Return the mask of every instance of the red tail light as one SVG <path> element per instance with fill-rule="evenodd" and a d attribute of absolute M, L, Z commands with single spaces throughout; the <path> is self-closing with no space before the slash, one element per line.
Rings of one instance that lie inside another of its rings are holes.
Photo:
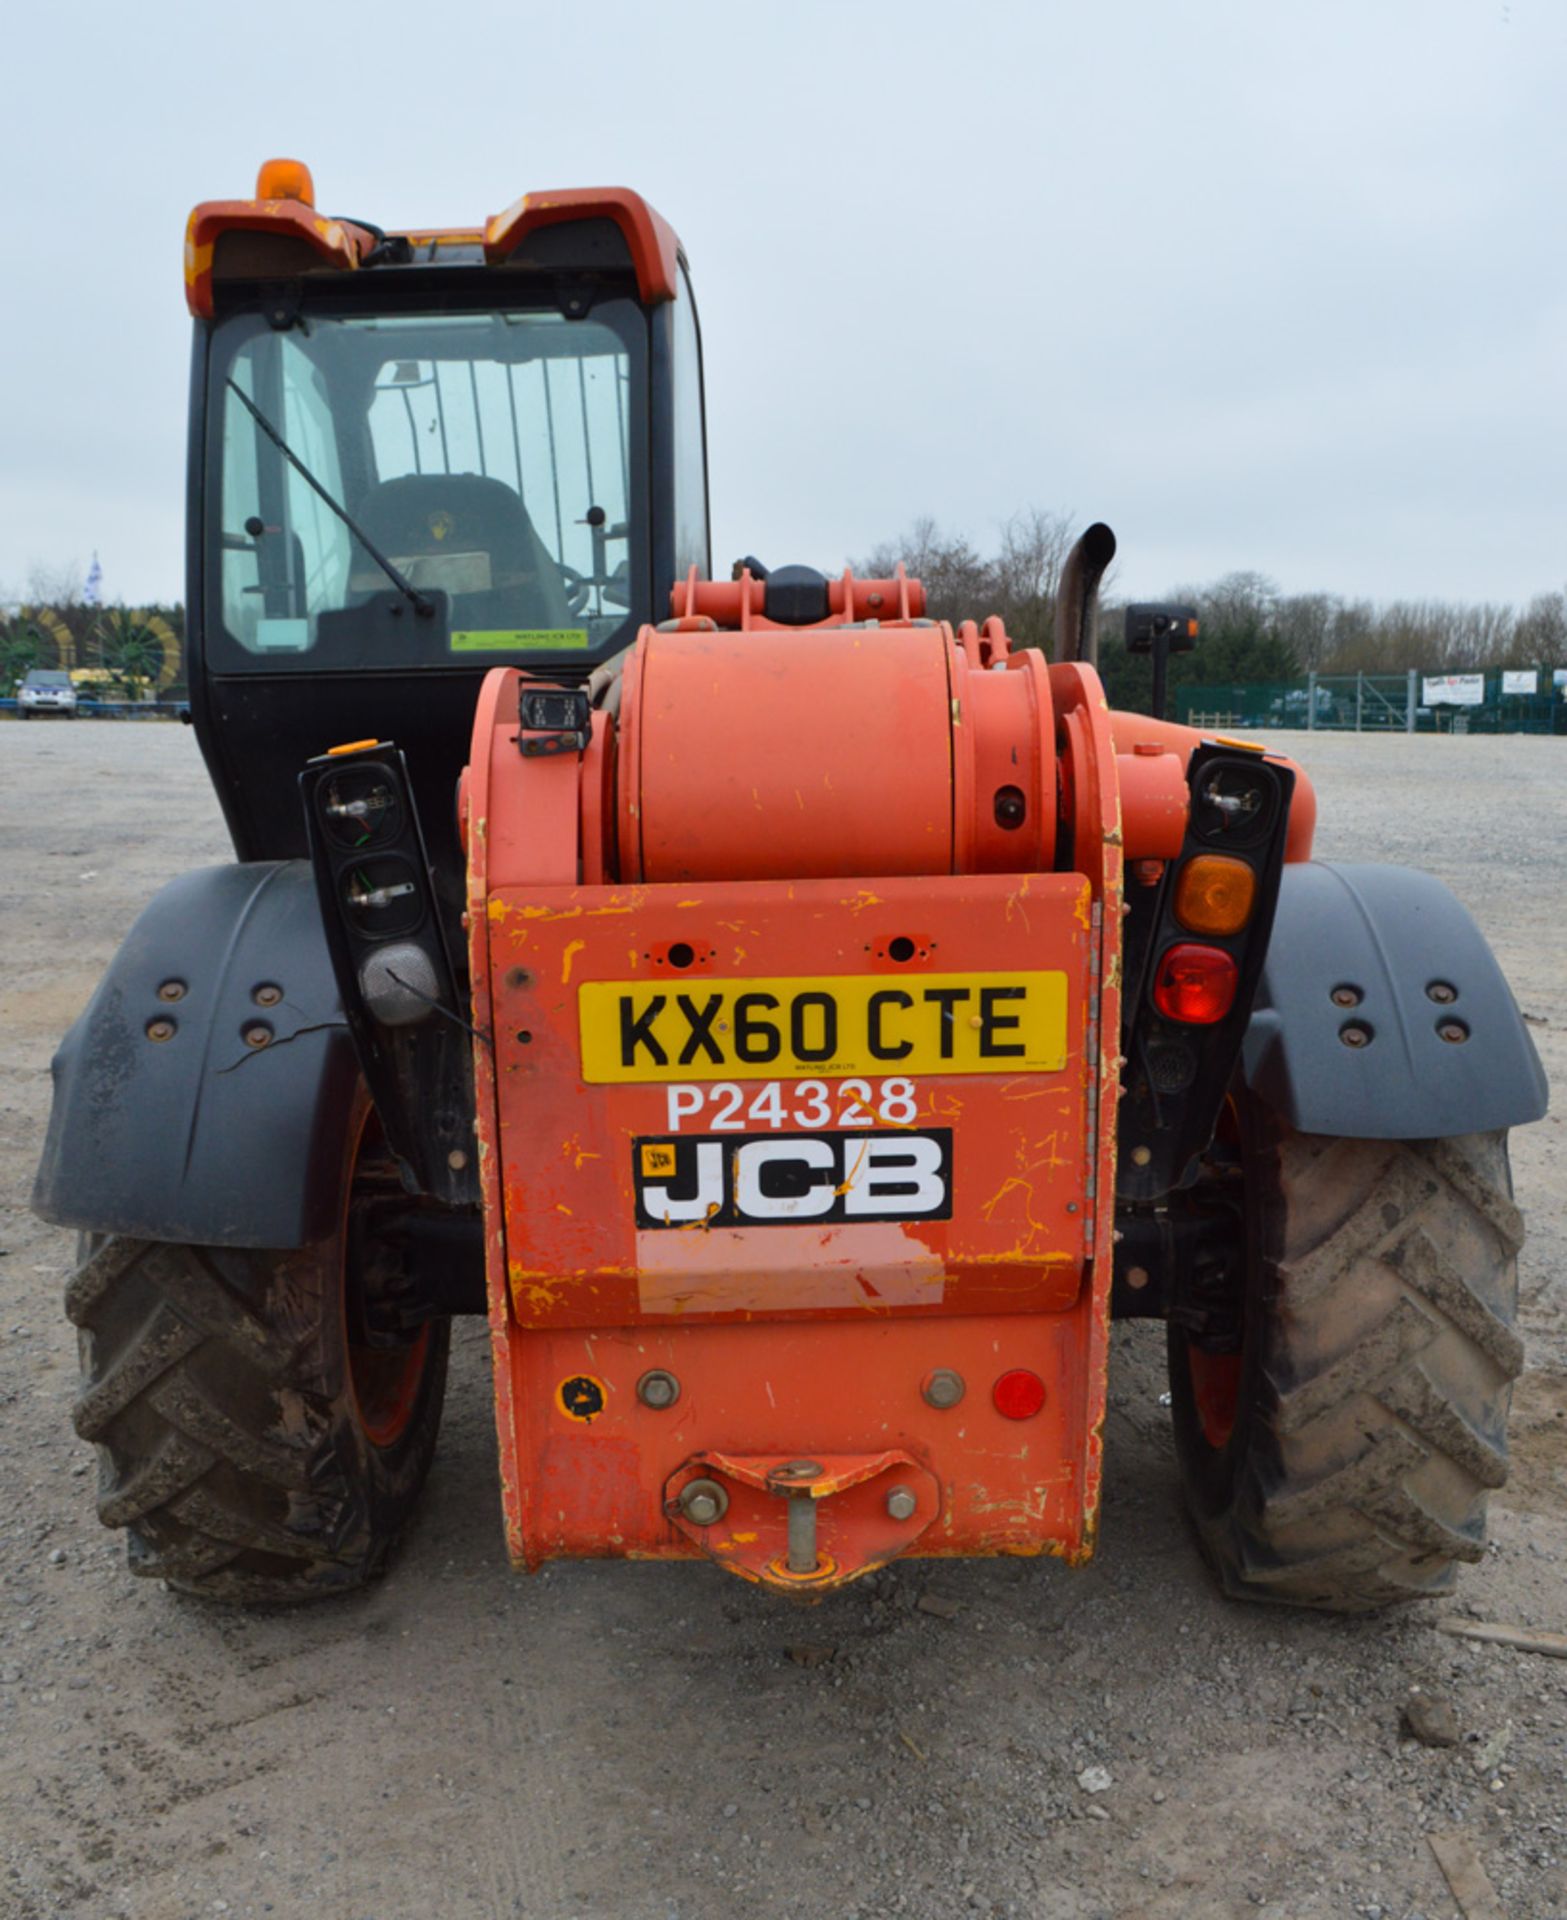
<path fill-rule="evenodd" d="M 1042 1410 L 1046 1396 L 1045 1384 L 1038 1375 L 1028 1369 L 1011 1369 L 999 1376 L 993 1387 L 993 1398 L 997 1411 L 1008 1419 L 1021 1420 L 1033 1417 Z"/>
<path fill-rule="evenodd" d="M 1228 1014 L 1234 1000 L 1239 972 L 1232 956 L 1219 949 L 1195 943 L 1182 943 L 1171 947 L 1160 960 L 1154 987 L 1154 1001 L 1160 1012 L 1170 1019 L 1188 1024 L 1213 1024 Z"/>

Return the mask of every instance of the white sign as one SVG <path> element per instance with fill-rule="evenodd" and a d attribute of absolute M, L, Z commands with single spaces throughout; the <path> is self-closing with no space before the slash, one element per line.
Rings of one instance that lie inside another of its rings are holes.
<path fill-rule="evenodd" d="M 1538 679 L 1537 670 L 1504 670 L 1502 674 L 1502 695 L 1524 695 L 1533 696 L 1537 693 Z"/>
<path fill-rule="evenodd" d="M 1425 676 L 1423 681 L 1422 705 L 1431 706 L 1441 704 L 1461 706 L 1478 706 L 1484 704 L 1484 674 L 1457 674 L 1441 676 Z"/>
<path fill-rule="evenodd" d="M 1557 689 L 1567 688 L 1567 668 L 1555 668 L 1553 672 L 1553 684 Z"/>

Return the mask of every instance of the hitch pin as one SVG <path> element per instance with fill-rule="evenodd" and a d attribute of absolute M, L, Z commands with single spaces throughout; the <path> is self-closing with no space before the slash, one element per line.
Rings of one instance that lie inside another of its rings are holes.
<path fill-rule="evenodd" d="M 815 1573 L 819 1563 L 817 1540 L 817 1519 L 816 1502 L 808 1492 L 788 1495 L 787 1530 L 787 1570 L 794 1575 Z"/>
<path fill-rule="evenodd" d="M 817 1503 L 808 1490 L 796 1491 L 799 1482 L 812 1482 L 821 1476 L 822 1468 L 816 1461 L 796 1460 L 774 1469 L 768 1477 L 772 1490 L 787 1500 L 787 1570 L 793 1575 L 808 1575 L 816 1572 L 820 1564 L 817 1529 Z"/>

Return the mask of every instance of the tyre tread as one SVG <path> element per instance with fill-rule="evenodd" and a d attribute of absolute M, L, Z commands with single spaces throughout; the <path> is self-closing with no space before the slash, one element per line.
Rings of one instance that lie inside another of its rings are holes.
<path fill-rule="evenodd" d="M 244 1602 L 288 1602 L 353 1588 L 380 1569 L 429 1464 L 446 1362 L 444 1336 L 436 1340 L 434 1384 L 404 1458 L 384 1470 L 389 1493 L 375 1512 L 343 1430 L 352 1398 L 345 1381 L 334 1381 L 319 1332 L 325 1314 L 341 1310 L 321 1295 L 322 1255 L 218 1250 L 110 1236 L 84 1244 L 83 1258 L 66 1291 L 67 1313 L 80 1329 L 84 1383 L 75 1410 L 75 1428 L 100 1449 L 99 1517 L 110 1527 L 127 1527 L 131 1569 L 207 1597 Z"/>
<path fill-rule="evenodd" d="M 1458 1565 L 1484 1557 L 1486 1495 L 1507 1480 L 1506 1412 L 1524 1348 L 1512 1324 L 1522 1217 L 1510 1196 L 1503 1135 L 1403 1143 L 1315 1140 L 1281 1131 L 1271 1200 L 1259 1429 L 1235 1471 L 1234 1493 L 1218 1511 L 1194 1511 L 1205 1548 L 1231 1594 L 1355 1612 L 1449 1589 Z"/>

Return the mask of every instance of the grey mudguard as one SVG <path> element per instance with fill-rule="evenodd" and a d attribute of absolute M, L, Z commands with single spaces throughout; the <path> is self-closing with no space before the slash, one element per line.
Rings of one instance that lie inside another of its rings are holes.
<path fill-rule="evenodd" d="M 53 1060 L 54 1101 L 32 1205 L 45 1220 L 73 1228 L 204 1245 L 291 1247 L 329 1235 L 338 1215 L 344 1139 L 359 1076 L 321 926 L 317 891 L 309 863 L 289 860 L 195 870 L 166 886 L 139 918 Z M 271 1031 L 264 1047 L 245 1040 L 259 1022 Z M 150 1024 L 173 1022 L 172 1036 L 149 1039 Z M 177 1000 L 159 996 L 170 981 L 185 988 Z"/>
<path fill-rule="evenodd" d="M 1542 1118 L 1549 1091 L 1536 1051 L 1502 972 L 1471 916 L 1440 881 L 1417 871 L 1390 866 L 1309 863 L 1285 866 L 1271 941 L 1242 1052 L 1246 1084 L 1299 1131 L 1360 1138 L 1429 1139 L 1511 1127 Z M 1369 1045 L 1346 1046 L 1340 1032 L 1351 1021 L 1371 1030 Z M 1359 990 L 1360 1004 L 1341 1007 L 1331 996 L 1341 986 Z M 1439 1027 L 1461 1022 L 1469 1037 L 1458 1043 L 1441 1038 Z M 1434 1002 L 1428 990 L 1436 982 L 1457 989 L 1451 1003 Z"/>

